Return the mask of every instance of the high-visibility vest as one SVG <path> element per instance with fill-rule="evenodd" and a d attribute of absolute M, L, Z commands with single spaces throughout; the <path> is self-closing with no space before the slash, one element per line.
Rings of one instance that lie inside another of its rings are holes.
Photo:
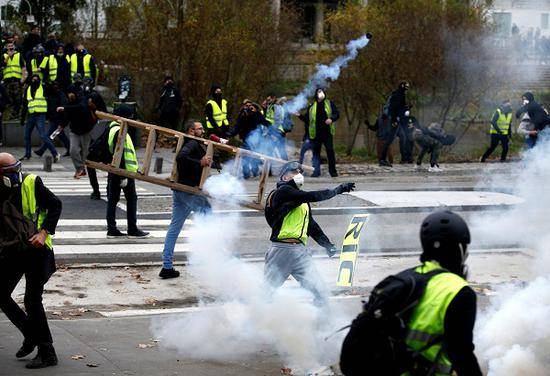
<path fill-rule="evenodd" d="M 38 208 L 36 200 L 35 187 L 36 178 L 37 176 L 33 174 L 26 175 L 21 185 L 21 194 L 23 215 L 34 223 L 35 223 L 39 231 L 47 215 L 47 212 Z M 53 247 L 52 235 L 48 234 L 45 240 L 45 246 L 51 250 Z"/>
<path fill-rule="evenodd" d="M 37 63 L 37 59 L 35 58 L 31 59 L 31 70 L 30 75 L 38 74 L 39 78 L 40 76 L 41 81 L 43 81 L 43 73 L 38 69 L 42 67 L 43 64 L 45 66 L 49 60 L 48 57 L 44 57 L 39 66 Z"/>
<path fill-rule="evenodd" d="M 138 172 L 138 162 L 134 146 L 130 136 L 127 133 L 124 144 L 123 158 L 124 156 L 125 169 L 130 172 Z M 116 145 L 115 136 L 120 129 L 119 122 L 114 121 L 109 124 L 109 128 L 108 143 L 110 152 L 114 154 L 115 143 Z"/>
<path fill-rule="evenodd" d="M 82 79 L 87 77 L 91 78 L 91 60 L 92 56 L 89 54 L 87 54 L 83 56 L 84 77 L 83 75 Z M 71 83 L 75 74 L 78 73 L 78 54 L 74 53 L 70 58 L 71 79 Z"/>
<path fill-rule="evenodd" d="M 408 332 L 405 340 L 408 346 L 415 350 L 419 350 L 436 338 L 444 335 L 444 325 L 447 308 L 461 289 L 469 285 L 464 279 L 453 273 L 445 272 L 434 276 L 429 281 L 422 297 L 412 313 L 408 325 Z M 452 371 L 452 364 L 446 352 L 442 347 L 441 341 L 421 352 L 421 355 L 429 361 L 434 363 L 435 369 L 435 375 L 450 375 Z M 441 267 L 438 262 L 429 261 L 416 268 L 416 271 L 424 274 Z"/>
<path fill-rule="evenodd" d="M 266 109 L 265 115 L 265 119 L 271 124 L 273 124 L 275 120 L 275 104 L 269 104 Z"/>
<path fill-rule="evenodd" d="M 316 124 L 317 104 L 316 100 L 309 108 L 309 139 L 315 139 L 316 135 Z M 332 114 L 332 110 L 329 99 L 324 99 L 324 106 L 327 118 L 331 118 Z M 330 131 L 333 136 L 335 133 L 335 126 L 334 121 L 330 126 Z"/>
<path fill-rule="evenodd" d="M 48 69 L 48 82 L 52 82 L 56 80 L 57 78 L 57 74 L 58 64 L 57 60 L 56 55 L 52 54 L 51 55 L 44 59 L 40 65 L 41 70 L 42 69 Z M 65 58 L 68 63 L 70 62 L 70 59 L 68 55 L 65 55 Z"/>
<path fill-rule="evenodd" d="M 287 214 L 283 220 L 277 239 L 282 240 L 292 239 L 299 240 L 303 245 L 307 245 L 308 236 L 309 214 L 310 206 L 306 203 L 304 203 L 293 209 Z"/>
<path fill-rule="evenodd" d="M 213 115 L 213 119 L 208 119 L 208 116 L 206 120 L 207 128 L 211 129 L 218 128 L 224 126 L 228 126 L 229 124 L 227 117 L 227 101 L 224 99 L 222 99 L 222 103 L 221 109 L 215 100 L 210 100 L 206 103 L 212 105 Z M 216 125 L 212 124 L 211 121 L 212 120 L 215 122 Z"/>
<path fill-rule="evenodd" d="M 3 70 L 3 75 L 4 79 L 11 78 L 21 79 L 22 77 L 21 56 L 19 52 L 17 52 L 10 58 L 7 53 L 4 54 L 5 66 Z"/>
<path fill-rule="evenodd" d="M 47 113 L 47 101 L 45 97 L 42 84 L 40 84 L 36 90 L 34 98 L 32 96 L 31 89 L 30 85 L 27 89 L 28 112 L 29 114 L 38 113 Z"/>
<path fill-rule="evenodd" d="M 495 111 L 498 115 L 497 122 L 496 120 L 497 125 L 501 131 L 501 134 L 506 135 L 508 135 L 511 122 L 512 122 L 512 112 L 511 112 L 507 114 L 502 113 L 501 109 L 499 108 Z M 493 125 L 491 125 L 491 128 L 490 133 L 493 134 L 498 134 L 497 130 L 495 129 Z"/>

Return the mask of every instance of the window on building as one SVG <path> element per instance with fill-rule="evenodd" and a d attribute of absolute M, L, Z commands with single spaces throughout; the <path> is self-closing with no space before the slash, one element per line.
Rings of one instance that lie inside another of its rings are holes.
<path fill-rule="evenodd" d="M 549 27 L 549 14 L 547 13 L 542 13 L 541 16 L 541 29 L 548 29 Z"/>
<path fill-rule="evenodd" d="M 511 31 L 512 25 L 512 17 L 511 13 L 507 12 L 496 12 L 492 14 L 493 20 L 495 25 L 496 33 L 504 37 L 509 35 Z"/>

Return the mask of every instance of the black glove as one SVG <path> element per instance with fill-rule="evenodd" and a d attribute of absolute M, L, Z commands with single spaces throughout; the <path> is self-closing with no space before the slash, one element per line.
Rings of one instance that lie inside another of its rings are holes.
<path fill-rule="evenodd" d="M 343 183 L 337 186 L 335 189 L 336 194 L 341 194 L 345 192 L 350 192 L 354 190 L 355 190 L 355 183 L 351 182 L 347 182 L 349 183 Z"/>
<path fill-rule="evenodd" d="M 328 256 L 329 257 L 333 257 L 338 251 L 334 245 L 331 246 L 327 248 L 326 247 L 326 252 Z"/>

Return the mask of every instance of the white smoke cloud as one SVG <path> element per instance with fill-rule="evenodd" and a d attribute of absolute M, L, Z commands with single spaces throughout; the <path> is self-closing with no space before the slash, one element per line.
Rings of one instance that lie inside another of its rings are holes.
<path fill-rule="evenodd" d="M 242 225 L 238 215 L 226 216 L 195 216 L 194 223 L 189 239 L 189 245 L 192 250 L 188 270 L 215 299 L 215 304 L 200 303 L 202 309 L 198 312 L 169 318 L 163 317 L 153 319 L 151 327 L 155 337 L 160 339 L 161 346 L 174 350 L 186 357 L 221 361 L 241 359 L 257 355 L 260 349 L 277 353 L 295 373 L 330 365 L 337 362 L 344 333 L 334 336 L 328 341 L 323 340 L 326 336 L 350 322 L 351 317 L 340 314 L 335 307 L 327 317 L 327 310 L 322 310 L 311 304 L 311 294 L 301 289 L 282 287 L 270 297 L 264 284 L 262 264 L 247 263 L 235 257 L 232 252 L 238 248 L 241 234 L 246 230 Z M 224 174 L 208 178 L 204 188 L 215 197 L 220 194 L 223 198 L 244 192 L 242 182 Z"/>
<path fill-rule="evenodd" d="M 550 224 L 548 220 L 548 209 L 550 205 L 550 196 L 547 191 L 550 186 L 550 146 L 549 133 L 541 137 L 536 148 L 526 153 L 523 162 L 510 172 L 510 176 L 517 176 L 516 180 L 508 178 L 507 184 L 513 186 L 513 193 L 526 199 L 526 203 L 505 213 L 483 215 L 471 222 L 473 235 L 482 243 L 490 244 L 495 238 L 530 247 L 537 252 L 532 268 L 539 277 L 525 285 L 515 284 L 504 286 L 498 290 L 498 295 L 492 299 L 490 309 L 481 315 L 476 328 L 476 346 L 481 360 L 486 362 L 489 375 L 499 376 L 506 375 L 546 375 L 550 366 L 550 327 L 547 322 L 550 315 L 550 280 L 546 276 L 550 270 Z M 503 182 L 496 182 L 500 187 Z"/>
<path fill-rule="evenodd" d="M 308 98 L 312 97 L 318 87 L 326 87 L 329 81 L 333 81 L 338 79 L 342 68 L 345 68 L 349 62 L 357 57 L 359 50 L 367 46 L 370 40 L 368 36 L 364 35 L 359 38 L 351 41 L 346 45 L 347 53 L 338 57 L 328 65 L 320 64 L 316 66 L 317 71 L 309 80 L 309 81 L 299 94 L 298 94 L 284 105 L 289 113 L 295 113 L 306 107 L 308 102 Z"/>

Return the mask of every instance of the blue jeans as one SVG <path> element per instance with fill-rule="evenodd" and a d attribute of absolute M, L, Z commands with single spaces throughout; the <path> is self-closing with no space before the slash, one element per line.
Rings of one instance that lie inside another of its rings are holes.
<path fill-rule="evenodd" d="M 62 143 L 67 150 L 68 152 L 70 148 L 70 143 L 69 139 L 63 130 L 57 137 Z M 50 120 L 49 124 L 49 128 L 47 132 L 48 135 L 50 135 L 55 131 L 56 131 L 60 123 L 59 121 L 52 121 Z M 47 147 L 46 143 L 43 143 L 41 147 L 36 151 L 40 154 L 44 153 L 47 148 Z"/>
<path fill-rule="evenodd" d="M 174 190 L 172 191 L 173 201 L 171 222 L 168 229 L 165 240 L 162 259 L 163 261 L 163 268 L 169 269 L 173 268 L 173 257 L 175 245 L 185 221 L 192 211 L 197 213 L 208 214 L 212 211 L 210 205 L 205 197 Z"/>
<path fill-rule="evenodd" d="M 536 145 L 537 139 L 536 137 L 527 137 L 525 140 L 525 144 L 528 150 L 532 148 Z"/>
<path fill-rule="evenodd" d="M 31 156 L 31 138 L 32 132 L 36 126 L 36 128 L 42 141 L 53 156 L 56 156 L 58 153 L 49 136 L 46 132 L 45 127 L 45 114 L 29 114 L 26 122 L 25 129 L 25 156 Z"/>

